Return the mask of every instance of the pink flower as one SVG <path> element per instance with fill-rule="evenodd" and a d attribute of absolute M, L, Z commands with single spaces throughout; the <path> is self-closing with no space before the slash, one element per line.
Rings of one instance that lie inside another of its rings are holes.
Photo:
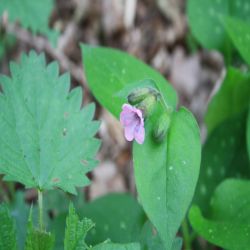
<path fill-rule="evenodd" d="M 128 104 L 124 104 L 122 107 L 122 111 L 120 115 L 120 121 L 121 123 L 124 128 L 125 134 L 125 138 L 129 141 L 131 141 L 135 139 L 141 145 L 144 141 L 145 136 L 144 121 L 141 110 L 134 107 Z"/>

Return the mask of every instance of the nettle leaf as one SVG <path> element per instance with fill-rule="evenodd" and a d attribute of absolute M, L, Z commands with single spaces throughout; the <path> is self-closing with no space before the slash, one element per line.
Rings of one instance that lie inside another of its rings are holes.
<path fill-rule="evenodd" d="M 182 107 L 178 112 L 174 112 L 171 119 L 171 125 L 167 134 L 167 138 L 161 143 L 156 143 L 152 137 L 152 133 L 158 116 L 157 112 L 148 118 L 146 125 L 146 138 L 143 145 L 133 143 L 133 154 L 135 173 L 136 184 L 139 197 L 148 216 L 151 221 L 157 229 L 166 249 L 171 249 L 176 233 L 182 221 L 191 202 L 193 196 L 199 173 L 201 149 L 199 131 L 196 121 L 190 112 Z"/>
<path fill-rule="evenodd" d="M 3 91 L 0 95 L 0 173 L 5 174 L 4 179 L 10 181 L 17 181 L 29 188 L 52 189 L 56 187 L 68 192 L 75 194 L 75 187 L 88 185 L 89 181 L 85 174 L 91 170 L 97 163 L 93 159 L 98 149 L 100 144 L 99 140 L 92 138 L 99 128 L 99 123 L 92 120 L 94 112 L 94 105 L 89 105 L 81 110 L 82 96 L 82 90 L 78 87 L 69 92 L 70 82 L 68 73 L 59 77 L 59 69 L 57 63 L 52 63 L 46 67 L 44 56 L 32 52 L 27 56 L 23 54 L 20 65 L 13 63 L 10 65 L 11 71 L 11 78 L 4 76 L 0 77 L 0 81 Z"/>
<path fill-rule="evenodd" d="M 17 250 L 17 246 L 16 231 L 13 218 L 11 216 L 8 208 L 6 204 L 1 204 L 0 207 L 0 249 Z"/>
<path fill-rule="evenodd" d="M 54 5 L 54 1 L 52 0 L 35 1 L 31 0 L 0 0 L 0 17 L 6 11 L 8 15 L 9 20 L 13 22 L 19 21 L 24 28 L 29 28 L 34 33 L 40 33 L 47 36 L 55 44 L 58 35 L 56 31 L 51 30 L 49 27 L 49 19 L 53 9 Z"/>
<path fill-rule="evenodd" d="M 125 97 L 119 98 L 117 95 L 123 88 L 145 79 L 149 79 L 153 80 L 167 101 L 168 106 L 175 108 L 177 101 L 176 93 L 172 87 L 160 74 L 139 60 L 123 52 L 109 48 L 93 47 L 81 44 L 81 47 L 85 72 L 88 82 L 89 87 L 94 95 L 103 106 L 108 109 L 111 113 L 117 117 L 119 117 L 122 105 L 127 101 Z"/>
<path fill-rule="evenodd" d="M 122 243 L 135 242 L 139 241 L 141 229 L 146 219 L 145 213 L 142 208 L 135 199 L 131 195 L 127 194 L 110 194 L 99 198 L 93 201 L 80 206 L 75 203 L 76 210 L 80 217 L 87 217 L 95 222 L 95 227 L 91 229 L 89 233 L 86 237 L 86 243 L 89 245 L 95 245 L 103 242 L 108 239 L 115 243 Z M 64 228 L 66 214 L 62 214 L 55 218 L 51 225 L 51 230 L 56 232 L 57 246 L 61 245 L 60 239 L 64 238 L 63 237 L 62 228 Z"/>
<path fill-rule="evenodd" d="M 90 249 L 97 250 L 141 250 L 140 245 L 137 243 L 120 244 L 118 243 L 102 243 Z"/>
<path fill-rule="evenodd" d="M 201 213 L 200 209 L 196 206 L 193 206 L 190 211 L 189 216 L 190 221 L 193 228 L 196 232 L 208 241 L 223 248 L 233 250 L 248 249 L 250 242 L 250 181 L 247 181 L 232 179 L 223 182 L 216 190 L 210 204 L 210 213 L 209 217 L 204 217 Z"/>
<path fill-rule="evenodd" d="M 223 21 L 225 28 L 229 35 L 234 45 L 241 55 L 244 60 L 249 64 L 250 64 L 250 51 L 249 47 L 250 39 L 250 24 L 234 18 L 224 17 Z"/>
<path fill-rule="evenodd" d="M 32 209 L 31 207 L 29 218 L 28 220 L 27 233 L 25 244 L 25 250 L 53 250 L 54 246 L 54 242 L 55 240 L 54 235 L 45 231 L 42 231 L 38 229 L 34 228 L 32 218 Z"/>
<path fill-rule="evenodd" d="M 210 133 L 215 128 L 221 123 L 227 119 L 243 112 L 248 109 L 250 92 L 250 73 L 244 73 L 238 70 L 233 68 L 229 68 L 227 72 L 226 76 L 220 89 L 212 99 L 209 104 L 205 119 L 208 129 Z"/>
<path fill-rule="evenodd" d="M 203 212 L 208 212 L 208 203 L 215 189 L 225 178 L 232 177 L 250 177 L 250 164 L 247 156 L 246 135 L 245 133 L 246 129 L 246 113 L 244 113 L 227 120 L 218 126 L 209 136 L 204 144 L 202 154 L 201 169 L 198 183 L 194 199 L 194 203 L 198 204 L 202 209 Z"/>
<path fill-rule="evenodd" d="M 212 49 L 219 49 L 225 52 L 230 49 L 230 42 L 224 27 L 221 20 L 223 16 L 229 16 L 236 17 L 245 21 L 250 21 L 250 4 L 249 0 L 212 0 L 208 1 L 204 0 L 203 1 L 197 0 L 189 0 L 187 8 L 188 18 L 189 23 L 192 32 L 195 37 L 205 48 Z"/>
<path fill-rule="evenodd" d="M 80 221 L 78 215 L 77 215 L 73 206 L 71 202 L 69 208 L 69 212 L 68 216 L 66 220 L 66 226 L 64 242 L 64 249 L 67 250 L 82 250 L 89 249 L 85 242 L 85 238 L 90 229 L 94 227 L 94 223 L 89 219 L 85 218 L 84 219 Z"/>

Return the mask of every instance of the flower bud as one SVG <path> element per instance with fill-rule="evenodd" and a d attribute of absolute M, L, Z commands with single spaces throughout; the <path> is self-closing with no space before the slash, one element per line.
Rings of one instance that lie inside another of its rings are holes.
<path fill-rule="evenodd" d="M 170 124 L 170 117 L 168 113 L 163 113 L 159 118 L 153 132 L 153 135 L 156 141 L 158 142 L 162 142 L 164 139 L 168 131 Z"/>
<path fill-rule="evenodd" d="M 148 117 L 153 111 L 157 100 L 157 97 L 154 95 L 150 95 L 148 96 L 144 99 L 137 105 L 135 106 L 139 109 L 142 110 L 144 118 Z"/>
<path fill-rule="evenodd" d="M 128 101 L 131 105 L 135 105 L 141 102 L 147 97 L 151 95 L 156 95 L 156 91 L 151 88 L 145 87 L 143 88 L 141 88 L 134 91 L 128 95 Z"/>

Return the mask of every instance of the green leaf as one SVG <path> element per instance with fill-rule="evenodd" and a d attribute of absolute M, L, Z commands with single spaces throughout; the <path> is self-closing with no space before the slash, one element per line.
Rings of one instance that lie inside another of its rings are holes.
<path fill-rule="evenodd" d="M 220 89 L 212 99 L 209 104 L 205 119 L 208 129 L 210 133 L 215 128 L 221 123 L 227 119 L 241 113 L 247 109 L 249 104 L 250 88 L 250 73 L 243 73 L 238 70 L 233 68 L 229 68 L 227 72 L 226 76 Z"/>
<path fill-rule="evenodd" d="M 147 221 L 144 225 L 141 232 L 141 236 L 140 240 L 142 248 L 142 250 L 155 250 L 153 249 L 161 250 L 165 250 L 164 245 L 163 245 L 158 233 L 157 232 L 154 228 L 150 221 Z"/>
<path fill-rule="evenodd" d="M 49 233 L 48 232 L 39 230 L 33 227 L 32 216 L 32 208 L 31 208 L 29 217 L 28 222 L 27 234 L 26 239 L 25 246 L 25 250 L 53 250 L 54 246 L 54 240 L 55 242 L 54 236 Z"/>
<path fill-rule="evenodd" d="M 208 241 L 225 249 L 235 250 L 248 249 L 250 242 L 250 182 L 241 180 L 231 179 L 223 182 L 216 190 L 210 204 L 210 216 L 207 218 L 203 217 L 199 208 L 195 206 L 192 207 L 189 214 L 189 218 L 193 228 L 200 235 Z"/>
<path fill-rule="evenodd" d="M 90 249 L 97 250 L 139 250 L 141 249 L 139 244 L 137 243 L 120 244 L 118 243 L 102 243 Z"/>
<path fill-rule="evenodd" d="M 30 188 L 33 187 L 41 189 L 52 189 L 57 187 L 71 193 L 76 194 L 75 186 L 84 186 L 89 184 L 89 181 L 85 175 L 88 172 L 97 164 L 93 159 L 99 147 L 99 141 L 93 137 L 99 127 L 99 123 L 92 120 L 94 112 L 94 106 L 90 105 L 80 110 L 82 99 L 82 93 L 81 88 L 75 88 L 69 94 L 69 75 L 58 76 L 59 71 L 57 63 L 52 63 L 46 67 L 44 56 L 32 52 L 27 56 L 23 54 L 20 65 L 11 63 L 11 78 L 4 76 L 0 77 L 0 82 L 4 92 L 0 94 L 0 173 L 5 174 L 5 180 L 18 181 Z"/>
<path fill-rule="evenodd" d="M 1 220 L 0 227 L 0 249 L 17 250 L 16 229 L 15 231 L 14 221 L 12 217 L 10 215 L 8 208 L 6 204 L 1 204 L 0 207 L 0 222 Z"/>
<path fill-rule="evenodd" d="M 54 217 L 63 213 L 67 213 L 68 211 L 69 206 L 71 198 L 69 195 L 61 190 L 50 190 L 44 193 L 44 210 L 48 212 L 53 214 L 53 218 Z"/>
<path fill-rule="evenodd" d="M 113 242 L 121 243 L 134 242 L 139 240 L 140 232 L 143 225 L 145 221 L 145 215 L 141 207 L 135 199 L 131 195 L 127 194 L 110 194 L 97 199 L 92 202 L 87 204 L 80 209 L 79 210 L 79 214 L 95 221 L 96 227 L 92 229 L 90 233 L 87 237 L 87 242 L 92 245 L 102 242 L 108 238 Z"/>
<path fill-rule="evenodd" d="M 220 19 L 224 16 L 228 16 L 237 17 L 245 21 L 250 21 L 250 5 L 249 0 L 213 0 L 207 1 L 193 0 L 189 0 L 187 5 L 188 21 L 192 32 L 196 39 L 200 42 L 203 47 L 210 49 L 219 49 L 225 52 L 230 49 L 230 41 Z"/>
<path fill-rule="evenodd" d="M 15 200 L 10 204 L 10 208 L 13 219 L 15 220 L 16 226 L 17 235 L 18 247 L 21 250 L 23 250 L 25 242 L 26 234 L 27 223 L 29 215 L 29 208 L 27 204 L 25 204 L 24 197 L 24 193 L 19 191 L 15 193 Z"/>
<path fill-rule="evenodd" d="M 170 84 L 157 72 L 137 59 L 123 52 L 114 49 L 97 47 L 93 47 L 85 45 L 81 45 L 84 67 L 85 72 L 89 86 L 94 95 L 103 106 L 108 109 L 111 113 L 117 117 L 119 117 L 122 105 L 127 102 L 126 97 L 120 98 L 115 96 L 118 92 L 124 89 L 124 87 L 128 88 L 129 84 L 133 84 L 149 78 L 154 81 L 169 106 L 175 108 L 177 101 L 176 93 Z"/>
<path fill-rule="evenodd" d="M 89 233 L 86 238 L 86 243 L 89 245 L 94 245 L 101 243 L 109 238 L 113 242 L 118 243 L 122 243 L 135 242 L 139 241 L 141 229 L 145 221 L 145 214 L 142 209 L 142 208 L 138 203 L 131 195 L 127 194 L 110 194 L 99 198 L 89 203 L 83 204 L 76 201 L 74 204 L 76 208 L 77 213 L 82 217 L 86 217 L 94 221 L 96 225 L 95 228 L 91 229 Z M 59 250 L 62 244 L 60 241 L 64 235 L 63 229 L 65 224 L 65 214 L 60 214 L 54 220 L 51 224 L 51 231 L 55 232 L 56 236 L 57 244 Z"/>
<path fill-rule="evenodd" d="M 0 0 L 0 15 L 1 17 L 6 10 L 9 20 L 12 22 L 19 21 L 24 28 L 29 28 L 34 33 L 40 33 L 47 36 L 54 45 L 58 36 L 56 31 L 52 31 L 49 27 L 49 18 L 52 12 L 54 5 L 54 1 L 52 0 L 35 1 L 31 0 Z"/>
<path fill-rule="evenodd" d="M 69 214 L 66 220 L 66 226 L 64 242 L 64 249 L 67 250 L 83 250 L 88 249 L 88 247 L 85 242 L 85 238 L 90 229 L 94 227 L 94 223 L 89 219 L 85 218 L 84 219 L 80 221 L 78 215 L 77 215 L 73 206 L 71 202 L 69 209 Z"/>
<path fill-rule="evenodd" d="M 248 115 L 247 122 L 247 145 L 248 151 L 249 161 L 250 159 L 250 105 L 249 107 Z"/>
<path fill-rule="evenodd" d="M 250 64 L 250 50 L 249 46 L 250 40 L 250 23 L 247 23 L 242 21 L 238 19 L 226 17 L 223 20 L 224 26 L 234 45 L 241 55 L 244 60 L 249 64 Z"/>
<path fill-rule="evenodd" d="M 246 112 L 228 120 L 227 120 L 218 126 L 210 135 L 204 145 L 202 153 L 201 171 L 194 199 L 194 203 L 198 204 L 201 208 L 203 212 L 207 212 L 209 201 L 215 189 L 225 178 L 232 177 L 250 177 L 250 164 L 247 156 L 246 139 Z"/>
<path fill-rule="evenodd" d="M 141 237 L 140 241 L 141 241 L 142 250 L 153 250 L 157 249 L 158 250 L 165 250 L 165 249 L 160 238 L 158 233 L 155 230 L 149 220 L 144 225 L 141 233 Z M 177 236 L 174 240 L 171 250 L 181 250 L 182 246 L 182 239 L 178 237 Z"/>
<path fill-rule="evenodd" d="M 136 183 L 141 203 L 149 218 L 157 229 L 164 243 L 165 249 L 170 249 L 178 229 L 191 201 L 193 195 L 199 172 L 200 156 L 200 145 L 199 130 L 195 120 L 189 112 L 183 108 L 178 112 L 174 112 L 169 130 L 167 138 L 162 144 L 156 143 L 152 136 L 153 129 L 159 117 L 163 111 L 163 107 L 153 114 L 153 117 L 148 118 L 146 122 L 146 141 L 140 146 L 135 144 L 133 152 L 135 169 Z M 161 75 L 134 58 L 122 52 L 106 48 L 95 48 L 82 45 L 82 49 L 85 71 L 89 85 L 93 93 L 101 104 L 118 118 L 122 105 L 127 101 L 126 98 L 119 98 L 114 95 L 128 88 L 129 84 L 137 86 L 134 84 L 147 79 L 151 79 L 156 85 L 163 98 L 165 106 L 171 110 L 175 110 L 177 100 L 176 93 Z M 156 106 L 160 106 L 159 102 Z"/>
<path fill-rule="evenodd" d="M 170 128 L 166 139 L 160 144 L 155 142 L 151 135 L 155 125 L 155 122 L 159 116 L 157 112 L 148 119 L 146 125 L 146 138 L 144 144 L 140 145 L 134 143 L 133 148 L 133 154 L 135 173 L 136 185 L 140 200 L 150 220 L 157 229 L 166 249 L 171 249 L 176 233 L 182 221 L 191 202 L 193 196 L 199 173 L 200 159 L 201 149 L 199 131 L 197 124 L 193 116 L 188 110 L 182 108 L 177 112 L 172 115 Z"/>

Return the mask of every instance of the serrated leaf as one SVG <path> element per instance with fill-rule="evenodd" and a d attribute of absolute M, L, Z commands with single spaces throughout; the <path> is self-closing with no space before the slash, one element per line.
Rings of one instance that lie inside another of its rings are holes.
<path fill-rule="evenodd" d="M 89 245 L 95 245 L 104 241 L 109 238 L 112 242 L 116 243 L 120 243 L 137 242 L 139 239 L 141 229 L 145 221 L 146 217 L 144 212 L 141 207 L 135 199 L 131 195 L 127 194 L 108 194 L 93 201 L 88 203 L 82 204 L 79 206 L 77 202 L 74 204 L 78 213 L 82 217 L 87 217 L 95 222 L 95 227 L 92 229 L 90 231 L 86 238 L 86 243 Z M 65 214 L 61 214 L 53 221 L 51 225 L 52 231 L 55 231 L 58 247 L 58 249 L 61 244 L 60 239 L 62 239 L 63 234 L 62 229 L 65 223 Z"/>
<path fill-rule="evenodd" d="M 137 243 L 120 244 L 118 243 L 102 243 L 90 249 L 97 250 L 141 250 L 140 245 Z"/>
<path fill-rule="evenodd" d="M 84 219 L 80 221 L 78 216 L 76 213 L 74 208 L 72 204 L 70 204 L 69 209 L 69 214 L 66 220 L 66 225 L 64 243 L 64 249 L 67 250 L 83 250 L 88 249 L 88 247 L 85 242 L 85 239 L 87 234 L 90 230 L 90 229 L 94 227 L 94 223 L 89 219 L 85 218 Z"/>
<path fill-rule="evenodd" d="M 227 120 L 221 124 L 212 132 L 203 146 L 201 168 L 200 175 L 194 199 L 194 203 L 199 205 L 204 213 L 208 213 L 208 203 L 215 189 L 225 178 L 232 177 L 250 177 L 250 164 L 247 156 L 246 139 L 246 113 L 244 113 Z"/>
<path fill-rule="evenodd" d="M 114 115 L 118 117 L 121 111 L 122 104 L 123 104 L 127 101 L 125 97 L 121 98 L 115 96 L 117 93 L 129 85 L 145 79 L 152 79 L 156 84 L 161 93 L 169 106 L 175 108 L 177 103 L 177 98 L 176 93 L 172 87 L 160 74 L 139 60 L 123 52 L 109 48 L 93 47 L 85 45 L 81 45 L 84 68 L 88 83 L 91 90 L 100 103 Z"/>
<path fill-rule="evenodd" d="M 32 209 L 31 207 L 29 218 L 28 220 L 27 233 L 25 245 L 25 250 L 53 250 L 54 246 L 54 243 L 55 239 L 53 235 L 52 234 L 45 231 L 42 231 L 33 227 L 32 216 Z"/>
<path fill-rule="evenodd" d="M 204 217 L 201 213 L 200 209 L 196 206 L 192 207 L 189 214 L 189 218 L 192 226 L 197 233 L 210 242 L 223 248 L 233 250 L 237 250 L 248 249 L 250 242 L 250 194 L 250 182 L 241 180 L 231 179 L 223 182 L 216 190 L 211 200 L 209 217 Z"/>
<path fill-rule="evenodd" d="M 0 249 L 17 250 L 17 245 L 16 232 L 13 219 L 10 215 L 8 208 L 6 204 L 1 204 L 0 207 Z"/>
<path fill-rule="evenodd" d="M 4 76 L 0 77 L 0 83 L 3 89 L 3 94 L 0 94 L 0 128 L 2 132 L 0 135 L 0 173 L 5 174 L 5 180 L 10 180 L 20 182 L 29 188 L 33 187 L 41 189 L 51 189 L 57 187 L 74 194 L 76 193 L 75 187 L 88 185 L 89 181 L 85 175 L 88 172 L 97 164 L 93 159 L 99 147 L 99 140 L 93 138 L 99 126 L 98 122 L 92 121 L 94 108 L 86 108 L 80 109 L 82 97 L 82 92 L 80 88 L 76 88 L 69 92 L 69 76 L 66 74 L 59 77 L 58 74 L 59 70 L 56 62 L 46 66 L 44 56 L 32 52 L 27 56 L 23 54 L 20 65 L 13 63 L 10 65 L 11 71 L 11 78 Z"/>
<path fill-rule="evenodd" d="M 227 72 L 226 76 L 220 89 L 212 99 L 209 104 L 205 119 L 208 129 L 210 133 L 215 128 L 221 123 L 227 119 L 241 113 L 247 109 L 249 104 L 250 88 L 250 73 L 244 73 L 238 70 L 233 68 L 229 68 Z"/>
<path fill-rule="evenodd" d="M 57 39 L 57 32 L 50 29 L 49 26 L 49 18 L 52 12 L 54 5 L 54 0 L 33 1 L 35 0 L 0 0 L 0 17 L 6 11 L 8 15 L 9 20 L 13 22 L 18 20 L 24 28 L 29 28 L 34 33 L 40 33 L 47 36 L 54 45 Z"/>
<path fill-rule="evenodd" d="M 224 16 L 229 16 L 236 17 L 245 21 L 250 21 L 250 5 L 249 0 L 212 0 L 208 1 L 204 0 L 203 1 L 197 0 L 189 0 L 187 8 L 188 18 L 189 23 L 192 32 L 195 37 L 205 48 L 212 49 L 218 49 L 226 53 L 230 53 L 230 42 L 223 25 L 222 26 L 221 18 Z"/>
<path fill-rule="evenodd" d="M 171 249 L 176 233 L 181 223 L 192 200 L 199 173 L 200 159 L 201 149 L 199 131 L 197 124 L 193 116 L 188 110 L 181 108 L 178 112 L 174 112 L 171 118 L 171 124 L 165 140 L 161 143 L 156 143 L 152 136 L 152 132 L 159 114 L 157 113 L 148 118 L 146 125 L 146 138 L 144 144 L 140 145 L 133 143 L 133 156 L 135 172 L 136 185 L 140 200 L 146 213 L 153 224 L 155 226 L 166 249 Z"/>

